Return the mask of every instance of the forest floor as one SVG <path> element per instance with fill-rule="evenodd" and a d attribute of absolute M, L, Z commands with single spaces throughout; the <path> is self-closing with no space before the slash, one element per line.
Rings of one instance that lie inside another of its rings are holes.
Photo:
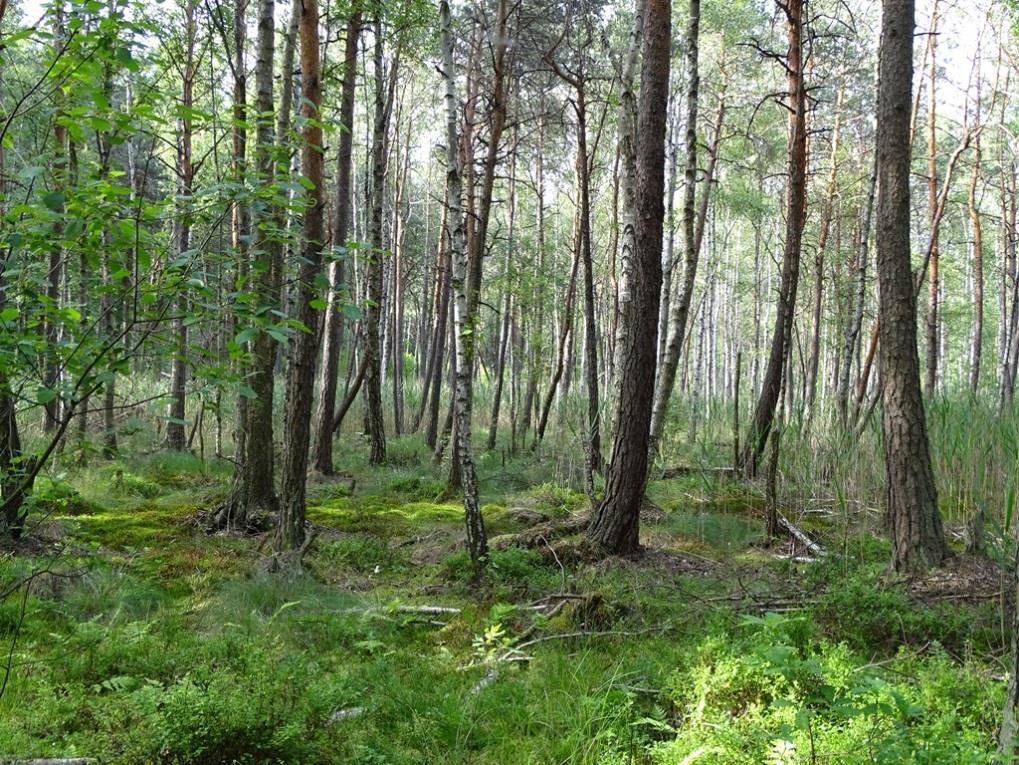
<path fill-rule="evenodd" d="M 1004 690 L 1003 569 L 989 560 L 960 556 L 947 570 L 913 583 L 888 577 L 889 547 L 878 535 L 845 530 L 877 526 L 876 516 L 848 519 L 829 506 L 795 508 L 795 521 L 825 545 L 823 557 L 764 539 L 764 502 L 758 490 L 705 472 L 650 484 L 648 495 L 660 509 L 643 521 L 644 555 L 592 563 L 558 556 L 556 543 L 494 550 L 486 589 L 472 591 L 462 529 L 462 508 L 417 440 L 397 441 L 389 465 L 372 470 L 352 454 L 339 477 L 312 482 L 308 513 L 319 534 L 300 577 L 265 574 L 268 538 L 206 534 L 199 521 L 229 491 L 229 466 L 212 467 L 190 456 L 157 455 L 81 469 L 40 484 L 28 539 L 0 552 L 0 591 L 30 575 L 32 580 L 0 603 L 0 762 L 5 757 L 92 757 L 98 763 L 694 763 L 991 763 Z M 580 515 L 588 507 L 584 496 L 552 483 L 548 466 L 531 456 L 507 463 L 493 453 L 479 461 L 489 537 L 524 531 L 540 521 Z"/>

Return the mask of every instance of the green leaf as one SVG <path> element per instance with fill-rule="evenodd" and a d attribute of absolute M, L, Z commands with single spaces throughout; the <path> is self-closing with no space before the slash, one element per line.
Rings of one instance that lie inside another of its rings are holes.
<path fill-rule="evenodd" d="M 44 405 L 54 400 L 57 396 L 57 391 L 43 387 L 39 387 L 36 392 L 36 403 Z"/>
<path fill-rule="evenodd" d="M 42 196 L 42 201 L 47 208 L 53 211 L 60 211 L 64 206 L 66 198 L 63 192 L 50 192 Z"/>
<path fill-rule="evenodd" d="M 15 307 L 8 307 L 0 310 L 0 321 L 5 322 L 10 322 L 16 319 L 20 314 L 20 310 Z"/>
<path fill-rule="evenodd" d="M 257 337 L 258 331 L 254 328 L 246 328 L 238 333 L 235 338 L 235 342 L 239 345 L 242 345 L 251 341 Z"/>

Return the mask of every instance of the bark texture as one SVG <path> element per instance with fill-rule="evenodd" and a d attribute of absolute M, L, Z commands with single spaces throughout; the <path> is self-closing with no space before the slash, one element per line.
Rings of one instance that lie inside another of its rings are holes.
<path fill-rule="evenodd" d="M 315 280 L 321 267 L 324 226 L 323 153 L 323 137 L 319 114 L 321 102 L 320 59 L 317 0 L 302 0 L 299 25 L 302 105 L 302 115 L 306 118 L 301 155 L 301 170 L 312 186 L 307 193 L 303 218 L 302 260 L 294 292 L 295 317 L 307 327 L 292 339 L 286 386 L 285 419 L 285 440 L 279 521 L 275 537 L 276 553 L 301 549 L 305 538 L 305 496 L 316 358 L 318 313 L 311 304 L 316 297 Z"/>
<path fill-rule="evenodd" d="M 916 321 L 916 300 L 910 258 L 909 132 L 913 61 L 914 0 L 884 0 L 880 58 L 877 124 L 878 195 L 877 214 L 877 267 L 879 283 L 880 359 L 882 374 L 883 415 L 882 420 L 886 466 L 888 511 L 893 542 L 893 567 L 899 571 L 916 570 L 941 563 L 948 555 L 938 509 L 921 394 Z"/>
<path fill-rule="evenodd" d="M 662 248 L 666 118 L 669 86 L 669 65 L 671 49 L 671 0 L 647 0 L 636 135 L 640 136 L 636 154 L 634 265 L 630 287 L 630 319 L 626 324 L 618 372 L 618 399 L 612 455 L 606 476 L 605 497 L 593 514 L 587 537 L 592 546 L 610 554 L 630 553 L 639 549 L 639 517 L 646 481 L 651 412 L 654 393 L 658 318 L 662 277 Z"/>

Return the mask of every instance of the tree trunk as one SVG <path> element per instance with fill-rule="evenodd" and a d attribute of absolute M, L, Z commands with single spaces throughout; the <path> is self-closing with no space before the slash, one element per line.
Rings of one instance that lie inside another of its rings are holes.
<path fill-rule="evenodd" d="M 190 111 L 193 107 L 193 90 L 195 75 L 195 63 L 194 59 L 196 35 L 195 4 L 189 0 L 185 4 L 185 58 L 182 68 L 182 114 L 178 138 L 177 161 L 178 191 L 182 204 L 187 205 L 192 193 L 194 170 L 192 155 L 192 118 Z M 169 449 L 181 451 L 186 448 L 185 433 L 188 332 L 185 316 L 188 312 L 188 300 L 182 293 L 177 305 L 178 317 L 174 320 L 175 350 L 171 374 L 171 402 L 166 434 L 166 444 Z M 183 257 L 190 247 L 190 229 L 189 214 L 186 210 L 178 209 L 174 217 L 174 243 L 178 257 Z M 111 422 L 106 422 L 107 440 L 111 437 Z"/>
<path fill-rule="evenodd" d="M 460 474 L 463 485 L 467 543 L 477 581 L 483 577 L 488 555 L 488 545 L 478 497 L 478 488 L 471 442 L 470 403 L 471 347 L 475 340 L 467 296 L 467 276 L 468 264 L 464 240 L 464 218 L 462 206 L 462 184 L 457 131 L 458 105 L 456 96 L 452 33 L 450 27 L 450 8 L 447 0 L 440 0 L 440 21 L 442 44 L 442 62 L 445 81 L 446 116 L 447 202 L 449 209 L 447 220 L 450 226 L 449 244 L 452 263 L 452 284 L 454 297 L 455 350 L 456 356 L 456 387 L 454 395 L 454 408 L 459 449 Z M 505 18 L 505 0 L 500 0 L 500 20 Z"/>
<path fill-rule="evenodd" d="M 301 157 L 301 173 L 310 182 L 303 217 L 302 261 L 294 290 L 294 309 L 296 318 L 307 328 L 291 340 L 289 366 L 286 379 L 285 440 L 279 521 L 273 545 L 277 553 L 300 549 L 305 539 L 305 496 L 316 358 L 318 313 L 312 304 L 316 296 L 316 281 L 321 269 L 324 226 L 324 189 L 322 128 L 320 123 L 321 87 L 317 0 L 302 0 L 299 22 L 302 114 L 305 119 Z"/>
<path fill-rule="evenodd" d="M 585 472 L 588 494 L 594 496 L 593 474 L 602 469 L 600 425 L 600 404 L 597 347 L 598 337 L 595 313 L 590 186 L 590 167 L 592 160 L 588 155 L 585 86 L 582 78 L 578 83 L 576 108 L 578 124 L 577 174 L 578 172 L 581 256 L 584 268 L 584 313 L 585 321 L 584 354 L 585 385 L 587 396 L 587 417 L 585 439 Z"/>
<path fill-rule="evenodd" d="M 232 112 L 232 179 L 239 192 L 245 185 L 245 169 L 247 150 L 247 67 L 245 59 L 246 29 L 248 0 L 234 0 L 233 39 L 233 59 L 231 63 L 234 85 Z M 250 209 L 246 201 L 234 200 L 231 212 L 231 248 L 237 263 L 235 289 L 244 289 L 251 275 L 248 254 L 251 231 Z M 243 461 L 247 452 L 247 439 L 249 424 L 249 398 L 241 393 L 237 400 L 236 452 L 242 461 L 240 468 L 243 475 Z M 232 317 L 227 321 L 228 331 L 236 326 L 236 319 Z M 225 29 L 223 29 L 224 46 L 227 47 Z"/>
<path fill-rule="evenodd" d="M 365 351 L 368 358 L 368 365 L 365 383 L 367 408 L 367 421 L 371 447 L 369 462 L 373 465 L 381 464 L 386 459 L 386 443 L 381 389 L 383 372 L 382 367 L 381 329 L 383 296 L 383 213 L 388 147 L 388 131 L 391 101 L 387 96 L 386 75 L 383 54 L 383 38 L 381 21 L 376 20 L 375 33 L 375 93 L 372 150 L 370 219 L 369 226 L 370 252 L 367 278 L 368 282 L 368 308 L 366 312 L 366 340 Z"/>
<path fill-rule="evenodd" d="M 661 285 L 666 114 L 668 101 L 671 36 L 671 0 L 647 0 L 636 135 L 641 137 L 636 154 L 636 186 L 634 267 L 630 287 L 630 320 L 626 324 L 618 381 L 619 390 L 612 456 L 607 472 L 604 499 L 594 512 L 587 534 L 589 542 L 596 548 L 611 554 L 631 553 L 639 549 L 639 514 L 646 482 L 652 400 L 654 395 L 657 330 Z"/>
<path fill-rule="evenodd" d="M 620 96 L 618 122 L 619 179 L 618 184 L 621 211 L 617 246 L 613 248 L 613 257 L 618 250 L 619 269 L 616 280 L 614 322 L 613 386 L 608 409 L 614 418 L 620 409 L 619 398 L 622 392 L 619 377 L 624 364 L 631 322 L 631 283 L 635 266 L 635 238 L 637 207 L 636 175 L 638 103 L 638 95 L 635 85 L 644 37 L 648 0 L 639 0 L 628 44 L 627 55 L 620 81 Z M 618 428 L 618 422 L 614 420 L 610 423 L 613 432 Z"/>
<path fill-rule="evenodd" d="M 686 39 L 686 66 L 687 70 L 686 159 L 684 176 L 683 219 L 684 251 L 684 274 L 681 292 L 671 306 L 665 327 L 666 339 L 652 413 L 651 436 L 649 462 L 653 460 L 658 447 L 671 394 L 686 326 L 699 257 L 699 243 L 695 241 L 695 204 L 697 173 L 697 129 L 699 86 L 699 44 L 700 0 L 689 0 L 689 15 Z M 709 186 L 705 184 L 705 199 Z"/>
<path fill-rule="evenodd" d="M 926 376 L 925 389 L 928 396 L 933 396 L 937 383 L 939 352 L 938 334 L 939 326 L 940 253 L 937 219 L 938 201 L 937 137 L 936 132 L 936 56 L 939 15 L 938 0 L 933 3 L 931 27 L 928 39 L 929 66 L 928 87 L 929 98 L 927 128 L 927 166 L 928 212 L 931 234 L 928 279 L 928 310 L 926 320 Z"/>
<path fill-rule="evenodd" d="M 686 190 L 691 187 L 686 185 L 684 191 L 684 247 L 685 253 L 684 274 L 680 293 L 670 306 L 669 326 L 662 366 L 657 377 L 655 401 L 652 416 L 651 443 L 651 460 L 655 457 L 663 434 L 667 414 L 689 321 L 690 309 L 709 208 L 711 186 L 714 181 L 724 122 L 727 106 L 724 82 L 720 95 L 711 142 L 708 147 L 708 161 L 705 169 L 703 190 L 692 230 L 689 221 L 692 215 L 693 193 L 687 199 Z M 690 168 L 689 155 L 686 173 L 689 178 Z M 696 182 L 696 158 L 694 160 L 694 182 Z"/>
<path fill-rule="evenodd" d="M 60 304 L 60 289 L 64 252 L 61 242 L 64 230 L 64 193 L 67 187 L 67 128 L 58 118 L 53 121 L 53 157 L 52 161 L 53 191 L 60 200 L 54 211 L 57 216 L 52 227 L 52 242 L 49 259 L 46 292 L 50 312 L 56 311 Z M 43 384 L 46 389 L 56 392 L 60 369 L 54 352 L 57 345 L 59 328 L 54 316 L 46 319 L 44 331 L 49 352 Z M 64 3 L 60 0 L 54 7 L 54 55 L 60 56 L 66 43 L 64 25 Z M 55 396 L 44 404 L 43 430 L 47 433 L 53 432 L 59 424 L 59 397 Z M 63 91 L 58 87 L 53 95 L 56 102 L 57 117 L 62 117 Z"/>
<path fill-rule="evenodd" d="M 939 516 L 921 392 L 916 334 L 916 300 L 910 260 L 909 127 L 913 64 L 914 0 L 884 0 L 877 113 L 878 210 L 877 219 L 877 255 L 879 286 L 880 355 L 883 401 L 883 436 L 888 486 L 888 509 L 893 542 L 893 567 L 899 571 L 915 570 L 942 563 L 948 553 Z"/>
<path fill-rule="evenodd" d="M 565 369 L 568 337 L 572 329 L 572 325 L 578 268 L 580 260 L 580 250 L 577 246 L 572 263 L 560 330 L 558 340 L 556 362 L 548 388 L 546 392 L 535 434 L 535 446 L 543 440 L 552 406 L 554 402 L 558 385 Z"/>
<path fill-rule="evenodd" d="M 340 348 L 342 342 L 344 316 L 340 301 L 345 289 L 344 278 L 347 255 L 344 251 L 339 262 L 332 266 L 331 306 L 326 316 L 323 335 L 322 368 L 319 387 L 320 395 L 317 417 L 317 433 L 314 465 L 317 470 L 325 475 L 333 474 L 333 423 L 336 402 Z M 339 132 L 336 171 L 336 193 L 332 237 L 333 247 L 345 248 L 348 237 L 351 203 L 352 138 L 355 97 L 358 42 L 360 36 L 362 11 L 355 5 L 347 25 L 339 120 L 342 126 Z"/>
<path fill-rule="evenodd" d="M 803 0 L 791 0 L 783 6 L 787 18 L 789 43 L 786 64 L 788 75 L 789 123 L 788 174 L 786 226 L 781 282 L 770 351 L 760 394 L 742 455 L 740 468 L 745 475 L 756 476 L 759 459 L 764 449 L 783 387 L 784 373 L 790 352 L 799 272 L 802 233 L 806 214 L 806 172 L 807 166 L 806 91 L 803 73 L 802 46 Z"/>

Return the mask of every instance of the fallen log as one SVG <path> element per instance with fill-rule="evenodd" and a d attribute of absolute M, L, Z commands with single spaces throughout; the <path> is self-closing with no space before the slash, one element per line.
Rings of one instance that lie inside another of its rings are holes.
<path fill-rule="evenodd" d="M 590 515 L 578 515 L 541 523 L 517 533 L 497 536 L 490 540 L 490 547 L 495 550 L 505 550 L 513 547 L 534 548 L 547 545 L 553 540 L 580 533 L 585 531 L 590 521 Z"/>

